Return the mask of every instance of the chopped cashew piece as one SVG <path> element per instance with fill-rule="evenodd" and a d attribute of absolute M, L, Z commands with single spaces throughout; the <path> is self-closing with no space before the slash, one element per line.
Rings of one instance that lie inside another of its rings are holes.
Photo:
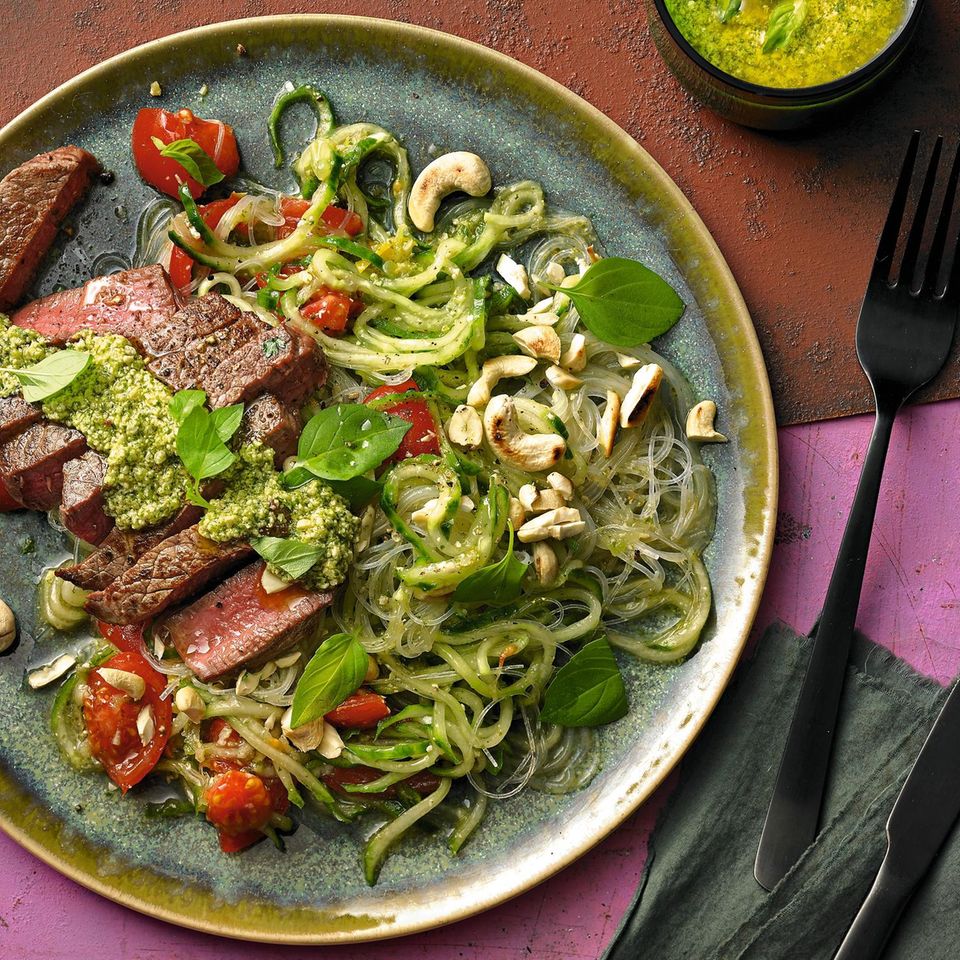
<path fill-rule="evenodd" d="M 563 390 L 571 390 L 581 386 L 584 381 L 558 365 L 552 365 L 546 369 L 546 377 L 553 387 Z"/>
<path fill-rule="evenodd" d="M 695 405 L 688 413 L 686 420 L 686 435 L 688 439 L 704 443 L 720 443 L 727 442 L 727 437 L 715 430 L 714 425 L 717 409 L 715 402 L 711 400 L 704 400 Z"/>
<path fill-rule="evenodd" d="M 544 541 L 538 541 L 533 544 L 532 553 L 534 570 L 540 583 L 546 585 L 552 583 L 556 578 L 558 571 L 558 563 L 556 555 L 552 547 Z"/>
<path fill-rule="evenodd" d="M 570 347 L 565 351 L 559 361 L 560 365 L 568 370 L 576 372 L 582 371 L 585 368 L 587 360 L 586 349 L 586 341 L 584 335 L 576 332 L 571 339 Z"/>
<path fill-rule="evenodd" d="M 513 288 L 523 300 L 529 300 L 531 296 L 528 274 L 525 267 L 515 261 L 506 254 L 501 254 L 496 265 L 496 273 Z"/>
<path fill-rule="evenodd" d="M 483 196 L 490 191 L 492 184 L 490 172 L 485 162 L 475 154 L 463 151 L 457 151 L 437 157 L 422 170 L 413 185 L 408 203 L 408 211 L 415 226 L 424 233 L 434 230 L 435 215 L 443 198 L 454 191 L 461 191 L 475 197 Z"/>
<path fill-rule="evenodd" d="M 174 705 L 177 711 L 186 715 L 192 723 L 199 724 L 205 717 L 205 703 L 196 689 L 191 686 L 184 686 L 177 690 L 174 701 Z"/>
<path fill-rule="evenodd" d="M 149 92 L 152 97 L 158 97 L 162 96 L 162 88 L 159 82 L 154 80 L 150 83 Z"/>
<path fill-rule="evenodd" d="M 526 522 L 517 532 L 517 538 L 524 543 L 533 542 L 549 539 L 563 539 L 577 535 L 585 529 L 586 525 L 577 509 L 568 507 L 562 507 L 542 514 L 532 520 Z"/>
<path fill-rule="evenodd" d="M 518 498 L 525 511 L 531 511 L 538 492 L 534 484 L 530 483 L 522 485 L 518 492 Z"/>
<path fill-rule="evenodd" d="M 663 369 L 657 364 L 647 364 L 634 373 L 633 383 L 622 401 L 620 413 L 620 426 L 626 428 L 636 427 L 642 424 L 651 407 L 663 377 Z"/>
<path fill-rule="evenodd" d="M 551 283 L 555 285 L 561 284 L 566 276 L 565 271 L 562 265 L 556 261 L 552 261 L 545 267 L 545 278 Z"/>
<path fill-rule="evenodd" d="M 325 721 L 322 716 L 314 720 L 295 728 L 291 727 L 292 711 L 292 705 L 283 714 L 281 720 L 281 729 L 286 739 L 298 749 L 305 752 L 317 748 L 323 741 Z"/>
<path fill-rule="evenodd" d="M 283 579 L 271 572 L 267 566 L 265 566 L 261 576 L 261 586 L 264 592 L 269 595 L 283 591 L 291 586 L 291 582 Z"/>
<path fill-rule="evenodd" d="M 462 404 L 456 408 L 447 425 L 447 433 L 451 443 L 469 450 L 476 449 L 482 443 L 483 435 L 483 427 L 481 418 L 474 407 Z"/>
<path fill-rule="evenodd" d="M 533 311 L 529 311 L 519 316 L 519 319 L 533 325 L 548 326 L 554 326 L 559 322 L 560 318 L 559 314 L 551 311 L 534 313 Z"/>
<path fill-rule="evenodd" d="M 619 353 L 616 354 L 619 366 L 624 369 L 636 369 L 643 365 L 643 360 L 630 355 Z"/>
<path fill-rule="evenodd" d="M 29 686 L 33 689 L 38 689 L 58 679 L 76 664 L 76 659 L 73 655 L 63 654 L 57 658 L 51 663 L 31 672 L 27 678 Z"/>
<path fill-rule="evenodd" d="M 480 377 L 471 387 L 467 397 L 467 405 L 477 408 L 485 406 L 490 400 L 492 388 L 502 379 L 510 377 L 521 377 L 531 372 L 537 366 L 537 360 L 531 357 L 516 355 L 505 355 L 487 360 L 483 364 Z"/>
<path fill-rule="evenodd" d="M 152 740 L 155 733 L 155 726 L 153 712 L 151 705 L 147 704 L 139 711 L 136 721 L 137 730 L 142 744 L 146 745 Z"/>
<path fill-rule="evenodd" d="M 4 602 L 0 600 L 0 653 L 6 651 L 13 645 L 16 635 L 17 630 L 15 617 L 9 606 Z"/>
<path fill-rule="evenodd" d="M 490 400 L 484 412 L 484 426 L 487 439 L 499 459 L 512 463 L 526 472 L 538 472 L 555 466 L 566 452 L 566 444 L 563 438 L 556 434 L 527 434 L 521 429 L 512 397 L 499 395 Z"/>
<path fill-rule="evenodd" d="M 127 694 L 133 701 L 139 701 L 144 695 L 146 688 L 145 680 L 138 674 L 128 671 L 104 667 L 100 667 L 97 672 L 105 682 Z"/>
<path fill-rule="evenodd" d="M 560 492 L 553 489 L 539 491 L 531 507 L 531 512 L 536 513 L 541 513 L 565 506 L 566 500 Z"/>
<path fill-rule="evenodd" d="M 533 324 L 513 334 L 513 338 L 525 353 L 534 358 L 548 359 L 553 363 L 560 362 L 561 342 L 557 333 L 548 325 Z"/>
<path fill-rule="evenodd" d="M 606 457 L 610 457 L 615 443 L 621 409 L 621 398 L 616 391 L 608 390 L 606 404 L 598 426 L 598 444 Z"/>
<path fill-rule="evenodd" d="M 515 497 L 511 497 L 509 503 L 509 520 L 515 531 L 524 523 L 525 517 L 525 510 L 519 499 Z"/>
<path fill-rule="evenodd" d="M 573 485 L 569 478 L 558 472 L 552 472 L 547 477 L 547 483 L 551 488 L 560 492 L 564 498 L 569 500 L 573 495 Z"/>

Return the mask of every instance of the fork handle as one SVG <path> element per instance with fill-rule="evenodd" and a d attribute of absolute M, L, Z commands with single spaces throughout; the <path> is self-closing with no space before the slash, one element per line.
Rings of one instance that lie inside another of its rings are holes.
<path fill-rule="evenodd" d="M 884 862 L 868 895 L 860 909 L 833 960 L 879 960 L 890 937 L 912 893 L 913 885 L 892 873 Z"/>
<path fill-rule="evenodd" d="M 811 655 L 788 736 L 759 845 L 755 869 L 756 880 L 766 889 L 773 889 L 815 839 L 841 695 L 857 612 L 885 458 L 897 409 L 878 408 L 877 417 L 850 514 L 832 574 Z"/>

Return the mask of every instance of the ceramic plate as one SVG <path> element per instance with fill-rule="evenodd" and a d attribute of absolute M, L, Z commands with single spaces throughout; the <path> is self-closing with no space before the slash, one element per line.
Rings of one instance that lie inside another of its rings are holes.
<path fill-rule="evenodd" d="M 342 121 L 373 119 L 404 138 L 416 170 L 428 159 L 427 147 L 474 150 L 488 161 L 497 184 L 528 177 L 542 182 L 552 203 L 590 216 L 608 253 L 637 257 L 668 278 L 689 305 L 683 320 L 657 346 L 684 371 L 698 395 L 718 400 L 720 425 L 732 442 L 704 451 L 720 490 L 717 534 L 706 555 L 716 603 L 701 647 L 684 665 L 666 669 L 626 663 L 633 711 L 601 734 L 602 770 L 588 788 L 563 798 L 530 793 L 495 806 L 478 834 L 455 859 L 438 839 L 419 837 L 390 856 L 375 889 L 362 881 L 359 833 L 319 818 L 302 823 L 283 855 L 265 843 L 236 858 L 219 855 L 213 831 L 199 820 L 159 821 L 145 818 L 143 803 L 107 790 L 105 777 L 76 775 L 60 760 L 46 726 L 52 693 L 29 692 L 23 678 L 28 667 L 47 660 L 70 639 L 36 634 L 35 585 L 44 566 L 64 558 L 62 541 L 38 514 L 0 516 L 0 565 L 3 595 L 17 613 L 23 636 L 14 653 L 0 659 L 0 824 L 16 840 L 79 883 L 144 913 L 210 932 L 270 941 L 327 943 L 395 936 L 437 926 L 494 906 L 570 864 L 614 828 L 650 794 L 692 742 L 717 701 L 735 665 L 756 611 L 771 549 L 776 497 L 775 425 L 766 374 L 748 313 L 726 265 L 699 218 L 663 170 L 623 131 L 569 91 L 517 62 L 462 40 L 408 25 L 356 18 L 287 16 L 214 25 L 153 42 L 98 65 L 50 94 L 0 131 L 0 170 L 5 171 L 36 153 L 69 142 L 93 151 L 116 176 L 114 184 L 96 188 L 37 282 L 36 294 L 75 284 L 130 258 L 140 212 L 153 194 L 133 171 L 129 146 L 130 125 L 139 106 L 187 107 L 235 126 L 247 170 L 274 186 L 291 188 L 286 174 L 272 168 L 264 127 L 270 104 L 284 81 L 313 82 L 328 93 Z M 161 83 L 162 99 L 148 96 L 152 80 Z"/>

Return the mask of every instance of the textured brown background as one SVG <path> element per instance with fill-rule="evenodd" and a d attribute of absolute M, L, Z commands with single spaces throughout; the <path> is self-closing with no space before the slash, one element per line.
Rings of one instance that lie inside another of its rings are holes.
<path fill-rule="evenodd" d="M 862 412 L 870 406 L 869 390 L 853 355 L 853 332 L 872 253 L 909 131 L 916 126 L 955 137 L 960 117 L 960 0 L 930 0 L 917 42 L 893 83 L 844 125 L 811 136 L 779 138 L 738 128 L 718 119 L 686 96 L 665 68 L 649 38 L 645 16 L 638 0 L 526 0 L 356 0 L 308 5 L 277 0 L 248 0 L 219 4 L 204 0 L 158 0 L 148 5 L 105 0 L 1 0 L 0 58 L 6 83 L 0 111 L 3 123 L 56 85 L 105 58 L 144 41 L 209 22 L 271 13 L 310 12 L 361 14 L 415 22 L 481 42 L 533 66 L 581 95 L 625 128 L 666 168 L 693 202 L 717 240 L 745 294 L 763 343 L 781 423 Z M 960 394 L 960 368 L 955 357 L 932 397 Z"/>

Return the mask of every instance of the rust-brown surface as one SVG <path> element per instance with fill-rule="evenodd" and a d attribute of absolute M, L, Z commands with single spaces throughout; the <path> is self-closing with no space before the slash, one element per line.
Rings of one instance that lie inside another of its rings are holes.
<path fill-rule="evenodd" d="M 4 29 L 0 35 L 0 58 L 7 83 L 0 118 L 3 123 L 61 82 L 105 58 L 140 43 L 187 28 L 224 19 L 286 12 L 363 14 L 417 23 L 478 41 L 529 64 L 581 95 L 625 128 L 663 165 L 692 201 L 717 240 L 741 286 L 756 323 L 769 368 L 780 422 L 789 423 L 861 412 L 870 408 L 869 390 L 853 354 L 853 332 L 873 250 L 909 131 L 915 127 L 956 136 L 960 111 L 960 0 L 930 1 L 917 42 L 894 81 L 854 117 L 833 129 L 804 137 L 778 138 L 729 125 L 699 106 L 680 89 L 653 48 L 639 0 L 539 0 L 369 0 L 308 4 L 266 0 L 214 3 L 209 0 L 157 0 L 149 5 L 105 0 L 4 0 Z M 928 399 L 960 395 L 960 368 L 955 357 Z"/>

